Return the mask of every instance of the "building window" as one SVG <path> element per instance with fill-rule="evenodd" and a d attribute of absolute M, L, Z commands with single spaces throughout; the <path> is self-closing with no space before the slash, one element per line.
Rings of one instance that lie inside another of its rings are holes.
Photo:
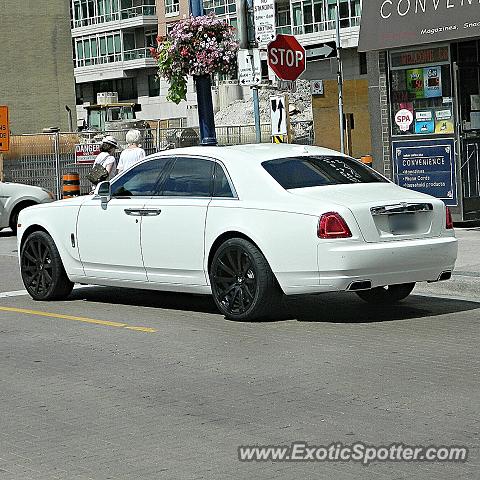
<path fill-rule="evenodd" d="M 359 67 L 360 73 L 361 75 L 365 75 L 368 73 L 367 70 L 367 54 L 364 52 L 359 52 Z"/>
<path fill-rule="evenodd" d="M 276 14 L 276 34 L 292 34 L 290 14 L 290 10 L 287 5 L 283 5 L 278 7 Z"/>
<path fill-rule="evenodd" d="M 177 16 L 179 15 L 179 0 L 165 0 L 165 15 L 166 17 Z"/>
<path fill-rule="evenodd" d="M 136 78 L 126 78 L 122 79 L 108 80 L 93 82 L 93 91 L 95 102 L 97 98 L 97 94 L 101 92 L 117 92 L 119 101 L 123 101 L 132 100 L 136 101 L 138 96 L 137 83 Z"/>
<path fill-rule="evenodd" d="M 73 5 L 73 27 L 75 28 L 107 22 L 119 20 L 120 18 L 120 11 L 119 0 L 74 0 Z"/>
<path fill-rule="evenodd" d="M 236 21 L 236 5 L 235 0 L 204 0 L 203 4 L 204 8 L 205 14 L 213 13 L 218 16 L 226 20 L 231 24 L 230 17 L 235 18 Z"/>
<path fill-rule="evenodd" d="M 168 37 L 170 36 L 173 29 L 176 23 L 177 22 L 173 22 L 171 23 L 167 23 L 166 26 L 166 36 Z"/>
<path fill-rule="evenodd" d="M 157 47 L 157 39 L 158 33 L 155 29 L 155 31 L 146 31 L 145 34 L 145 46 L 146 48 L 153 47 Z"/>
<path fill-rule="evenodd" d="M 335 29 L 336 13 L 336 0 L 292 0 L 290 7 L 290 20 L 293 34 L 307 34 L 322 31 Z M 360 25 L 361 5 L 361 0 L 340 0 L 340 24 L 341 28 L 346 28 Z M 280 25 L 283 31 L 288 31 L 288 27 L 285 24 L 286 18 L 279 18 L 287 5 L 277 7 L 277 27 Z"/>
<path fill-rule="evenodd" d="M 153 74 L 148 76 L 148 81 L 149 97 L 155 97 L 160 95 L 160 80 L 157 75 Z"/>

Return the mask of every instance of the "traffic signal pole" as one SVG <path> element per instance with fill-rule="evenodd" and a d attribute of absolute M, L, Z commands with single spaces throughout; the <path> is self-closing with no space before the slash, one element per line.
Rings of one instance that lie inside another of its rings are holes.
<path fill-rule="evenodd" d="M 201 145 L 208 146 L 217 145 L 213 107 L 211 88 L 211 80 L 210 75 L 205 74 L 205 75 L 194 76 L 197 94 L 198 113 L 200 133 Z M 203 15 L 203 5 L 202 0 L 189 0 L 190 9 L 191 15 L 195 17 Z"/>

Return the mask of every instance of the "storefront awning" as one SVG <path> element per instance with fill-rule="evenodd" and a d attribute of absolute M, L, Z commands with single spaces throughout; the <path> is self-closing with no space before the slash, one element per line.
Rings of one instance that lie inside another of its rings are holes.
<path fill-rule="evenodd" d="M 359 51 L 384 50 L 398 47 L 419 45 L 434 42 L 451 41 L 469 38 L 480 37 L 480 0 L 364 0 L 360 30 Z"/>

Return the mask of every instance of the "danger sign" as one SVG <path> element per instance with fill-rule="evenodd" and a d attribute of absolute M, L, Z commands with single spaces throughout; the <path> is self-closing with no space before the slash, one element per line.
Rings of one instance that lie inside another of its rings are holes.
<path fill-rule="evenodd" d="M 77 164 L 89 164 L 94 163 L 97 156 L 100 152 L 100 148 L 101 144 L 99 143 L 93 143 L 89 144 L 75 144 L 75 160 Z"/>
<path fill-rule="evenodd" d="M 7 106 L 0 106 L 0 152 L 5 152 L 9 151 L 10 136 L 9 119 L 9 112 Z"/>

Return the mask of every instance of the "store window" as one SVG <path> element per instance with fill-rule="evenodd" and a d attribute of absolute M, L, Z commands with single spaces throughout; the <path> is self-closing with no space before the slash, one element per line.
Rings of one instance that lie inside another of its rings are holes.
<path fill-rule="evenodd" d="M 390 58 L 390 97 L 392 121 L 392 135 L 398 136 L 445 135 L 454 133 L 454 113 L 453 108 L 451 70 L 448 45 L 417 50 L 392 52 Z"/>

